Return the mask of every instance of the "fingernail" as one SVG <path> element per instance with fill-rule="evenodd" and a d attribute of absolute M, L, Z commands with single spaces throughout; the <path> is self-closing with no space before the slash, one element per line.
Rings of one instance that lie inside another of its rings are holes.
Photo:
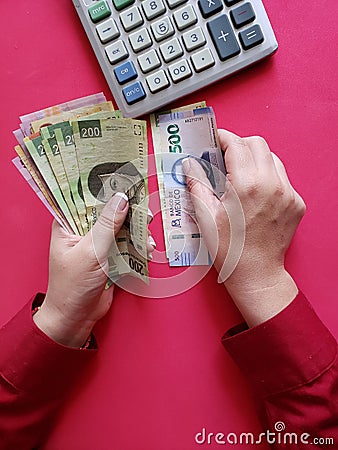
<path fill-rule="evenodd" d="M 147 256 L 149 261 L 152 261 L 153 257 L 154 256 L 150 253 L 151 254 L 147 254 L 149 255 Z"/>
<path fill-rule="evenodd" d="M 155 250 L 156 247 L 156 244 L 152 236 L 149 236 L 148 239 L 149 244 L 153 246 Z"/>
<path fill-rule="evenodd" d="M 154 217 L 152 212 L 150 208 L 148 208 L 147 218 L 147 222 L 148 224 L 151 223 Z"/>
<path fill-rule="evenodd" d="M 126 194 L 121 192 L 117 192 L 112 198 L 111 203 L 112 208 L 117 210 L 119 211 L 123 211 L 128 203 L 128 198 Z"/>
<path fill-rule="evenodd" d="M 190 159 L 189 157 L 184 157 L 186 158 L 182 159 L 182 164 L 183 170 L 185 174 L 190 171 L 191 168 Z"/>

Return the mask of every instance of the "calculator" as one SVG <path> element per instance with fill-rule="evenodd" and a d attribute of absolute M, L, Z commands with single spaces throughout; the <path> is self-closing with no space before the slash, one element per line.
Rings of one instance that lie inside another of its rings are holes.
<path fill-rule="evenodd" d="M 203 91 L 208 85 L 256 62 L 273 53 L 278 46 L 274 33 L 263 5 L 260 0 L 130 0 L 73 0 L 76 9 L 117 105 L 125 117 L 137 117 L 160 108 L 176 99 L 196 91 Z"/>

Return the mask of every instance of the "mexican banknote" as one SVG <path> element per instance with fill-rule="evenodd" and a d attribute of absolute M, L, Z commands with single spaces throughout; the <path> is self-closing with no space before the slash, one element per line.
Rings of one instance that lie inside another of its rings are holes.
<path fill-rule="evenodd" d="M 213 110 L 202 103 L 188 107 L 158 114 L 152 117 L 152 125 L 154 148 L 156 159 L 166 248 L 166 253 L 170 266 L 210 265 L 210 259 L 201 234 L 198 228 L 190 195 L 187 190 L 182 167 L 182 160 L 186 157 L 193 157 L 198 160 L 205 172 L 216 195 L 220 197 L 224 193 L 226 172 L 218 138 L 216 120 Z"/>
<path fill-rule="evenodd" d="M 141 278 L 146 280 L 148 276 L 147 255 L 146 243 L 147 239 L 147 213 L 148 209 L 147 166 L 147 145 L 146 122 L 141 120 L 104 118 L 91 119 L 89 117 L 72 121 L 72 125 L 81 183 L 89 227 L 93 226 L 105 204 L 116 192 L 124 192 L 129 198 L 129 213 L 124 225 L 117 236 L 117 247 L 113 251 L 114 264 L 110 266 L 109 278 L 113 280 L 120 274 L 124 274 L 133 271 Z"/>

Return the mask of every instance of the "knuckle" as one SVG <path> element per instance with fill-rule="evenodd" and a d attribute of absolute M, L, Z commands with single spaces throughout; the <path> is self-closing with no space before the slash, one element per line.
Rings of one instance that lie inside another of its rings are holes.
<path fill-rule="evenodd" d="M 306 206 L 304 201 L 300 195 L 295 191 L 292 189 L 288 194 L 287 200 L 288 204 L 288 207 L 292 209 L 297 216 L 302 217 L 304 216 L 306 210 Z"/>
<path fill-rule="evenodd" d="M 237 137 L 237 135 L 233 142 L 235 146 L 242 147 L 248 147 L 248 142 L 246 138 Z"/>
<path fill-rule="evenodd" d="M 247 138 L 248 142 L 253 146 L 256 147 L 260 146 L 259 147 L 265 146 L 267 147 L 268 145 L 266 141 L 262 136 L 256 135 L 255 136 L 251 136 Z"/>
<path fill-rule="evenodd" d="M 253 141 L 257 144 L 263 145 L 267 145 L 267 142 L 264 137 L 263 137 L 259 135 L 255 135 L 257 136 L 253 136 Z"/>
<path fill-rule="evenodd" d="M 274 187 L 274 194 L 277 198 L 284 197 L 287 202 L 291 202 L 292 200 L 292 196 L 281 182 L 277 181 Z"/>
<path fill-rule="evenodd" d="M 255 198 L 258 196 L 262 189 L 262 186 L 258 179 L 257 179 L 253 177 L 247 179 L 245 185 L 245 191 L 247 195 L 251 198 Z"/>
<path fill-rule="evenodd" d="M 112 228 L 114 224 L 114 219 L 115 215 L 114 213 L 113 217 L 110 217 L 104 214 L 101 214 L 98 220 L 99 221 L 101 226 L 107 229 L 111 229 Z"/>
<path fill-rule="evenodd" d="M 119 212 L 115 211 L 112 215 L 109 216 L 105 214 L 101 214 L 98 220 L 100 221 L 101 226 L 105 228 L 106 229 L 111 230 L 115 228 L 121 224 L 123 218 L 121 214 Z"/>
<path fill-rule="evenodd" d="M 301 217 L 303 217 L 306 211 L 306 205 L 303 199 L 299 196 L 296 201 L 297 209 Z"/>
<path fill-rule="evenodd" d="M 186 181 L 187 187 L 190 192 L 194 192 L 198 186 L 200 181 L 193 177 L 186 177 Z"/>

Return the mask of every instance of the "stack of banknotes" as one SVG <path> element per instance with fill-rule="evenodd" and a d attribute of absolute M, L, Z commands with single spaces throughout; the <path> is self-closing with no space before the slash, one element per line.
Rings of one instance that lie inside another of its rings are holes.
<path fill-rule="evenodd" d="M 59 223 L 69 232 L 79 235 L 84 235 L 93 227 L 107 201 L 117 192 L 123 192 L 127 194 L 130 206 L 127 218 L 111 249 L 109 257 L 109 280 L 116 281 L 121 275 L 130 274 L 148 282 L 148 270 L 146 245 L 147 239 L 148 194 L 147 177 L 147 134 L 145 121 L 122 118 L 119 111 L 115 111 L 111 102 L 107 102 L 105 96 L 101 93 L 57 105 L 20 117 L 20 128 L 13 132 L 19 144 L 14 149 L 19 156 L 12 161 Z"/>
<path fill-rule="evenodd" d="M 220 148 L 215 117 L 212 108 L 206 106 L 205 102 L 198 103 L 169 111 L 152 114 L 150 118 L 151 122 L 160 198 L 166 250 L 166 255 L 171 266 L 210 265 L 211 261 L 201 233 L 197 224 L 194 210 L 189 192 L 188 192 L 182 167 L 182 160 L 186 157 L 192 157 L 198 160 L 205 172 L 216 196 L 220 197 L 225 191 L 225 171 L 224 159 Z"/>

